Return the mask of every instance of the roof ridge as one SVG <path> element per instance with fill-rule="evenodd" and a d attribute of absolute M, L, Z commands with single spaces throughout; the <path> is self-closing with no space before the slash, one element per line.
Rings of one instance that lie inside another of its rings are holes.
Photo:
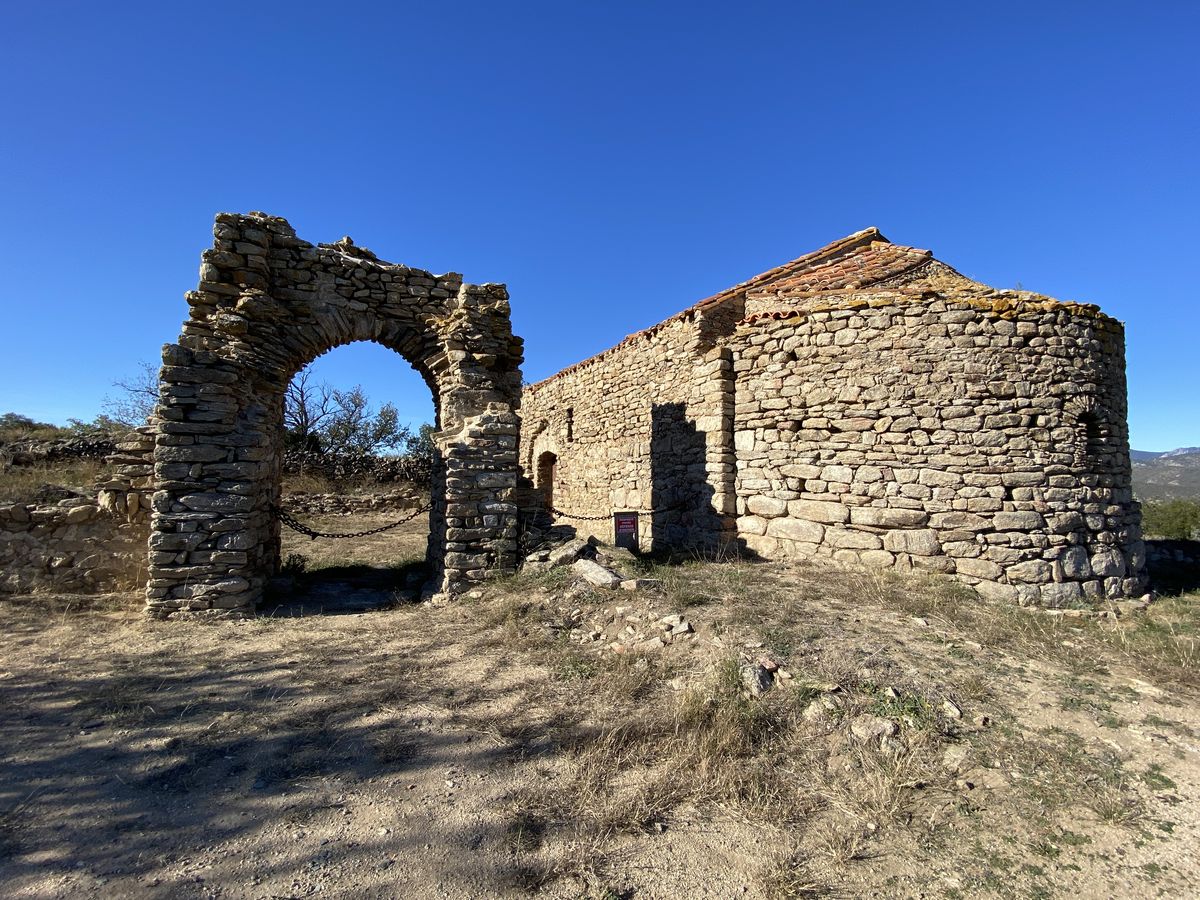
<path fill-rule="evenodd" d="M 695 303 L 683 312 L 710 307 L 738 293 L 797 273 L 798 269 L 832 261 L 843 256 L 862 245 L 877 242 L 891 244 L 877 227 L 870 226 L 757 275 L 747 280 L 734 285 Z"/>
<path fill-rule="evenodd" d="M 860 289 L 918 269 L 934 260 L 931 250 L 890 243 L 885 240 L 873 240 L 864 246 L 860 243 L 853 245 L 852 252 L 835 253 L 748 291 L 746 296 L 760 296 L 772 294 L 794 296 L 849 288 Z"/>

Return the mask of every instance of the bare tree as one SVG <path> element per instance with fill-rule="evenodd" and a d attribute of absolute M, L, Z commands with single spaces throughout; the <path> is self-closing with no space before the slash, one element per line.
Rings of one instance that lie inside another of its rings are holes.
<path fill-rule="evenodd" d="M 399 422 L 398 411 L 392 403 L 385 403 L 378 411 L 373 410 L 361 385 L 342 391 L 325 383 L 315 383 L 307 366 L 293 378 L 285 393 L 284 423 L 289 445 L 331 453 L 371 454 L 406 446 L 413 439 L 410 430 Z"/>
<path fill-rule="evenodd" d="M 159 386 L 158 367 L 151 363 L 144 361 L 138 363 L 138 372 L 130 377 L 114 381 L 112 385 L 122 392 L 116 396 L 106 396 L 101 404 L 105 418 L 118 425 L 131 428 L 146 424 L 153 412 L 159 398 Z"/>
<path fill-rule="evenodd" d="M 302 443 L 321 432 L 322 427 L 338 408 L 335 398 L 335 390 L 325 383 L 311 384 L 311 370 L 306 366 L 290 382 L 285 393 L 284 421 L 287 432 Z"/>

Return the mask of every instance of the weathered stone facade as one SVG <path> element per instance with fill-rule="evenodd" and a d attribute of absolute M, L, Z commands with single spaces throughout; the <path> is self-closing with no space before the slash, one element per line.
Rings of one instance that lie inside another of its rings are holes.
<path fill-rule="evenodd" d="M 527 474 L 581 530 L 607 531 L 584 518 L 629 509 L 643 512 L 644 547 L 739 547 L 768 558 L 827 557 L 840 563 L 952 574 L 990 596 L 1032 605 L 1060 606 L 1139 594 L 1146 587 L 1139 510 L 1131 492 L 1122 325 L 1089 305 L 1059 302 L 1029 292 L 996 290 L 971 281 L 924 251 L 893 245 L 871 228 L 738 285 L 524 391 L 521 462 Z"/>
<path fill-rule="evenodd" d="M 0 506 L 0 595 L 43 591 L 88 593 L 132 589 L 144 583 L 146 575 L 146 545 L 149 531 L 151 466 L 149 456 L 154 442 L 148 428 L 128 434 L 115 445 L 115 454 L 109 458 L 118 465 L 114 474 L 97 484 L 95 494 L 67 496 L 52 503 L 28 504 L 20 503 Z"/>
<path fill-rule="evenodd" d="M 204 252 L 198 289 L 186 295 L 191 311 L 177 343 L 164 346 L 157 423 L 147 599 L 151 614 L 209 610 L 250 611 L 279 564 L 279 523 L 273 511 L 279 502 L 284 390 L 297 370 L 334 347 L 356 341 L 373 341 L 396 351 L 420 373 L 434 396 L 438 458 L 433 478 L 428 555 L 438 590 L 452 592 L 490 575 L 514 571 L 517 559 L 517 511 L 512 492 L 516 486 L 521 340 L 512 335 L 507 294 L 503 285 L 465 285 L 458 274 L 437 275 L 384 261 L 349 240 L 315 246 L 298 238 L 285 220 L 260 213 L 217 215 L 213 248 Z"/>

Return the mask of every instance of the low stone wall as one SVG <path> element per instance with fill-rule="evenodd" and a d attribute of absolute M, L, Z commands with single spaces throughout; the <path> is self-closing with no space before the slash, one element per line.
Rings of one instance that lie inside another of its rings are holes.
<path fill-rule="evenodd" d="M 1200 540 L 1146 539 L 1147 570 L 1153 590 L 1167 594 L 1183 591 L 1200 590 Z"/>
<path fill-rule="evenodd" d="M 70 459 L 99 459 L 109 456 L 116 448 L 114 439 L 110 434 L 100 433 L 85 436 L 47 440 L 16 441 L 0 448 L 0 457 L 6 458 L 11 465 L 24 466 Z"/>
<path fill-rule="evenodd" d="M 47 591 L 83 593 L 133 589 L 144 583 L 146 570 L 146 548 L 149 531 L 149 500 L 137 491 L 104 490 L 96 497 L 69 498 L 51 506 L 16 504 L 0 508 L 0 593 L 24 593 Z"/>
<path fill-rule="evenodd" d="M 1194 569 L 1200 577 L 1200 540 L 1154 539 L 1146 539 L 1146 554 L 1148 564 L 1152 566 L 1181 566 Z"/>
<path fill-rule="evenodd" d="M 415 491 L 392 491 L 388 492 L 356 495 L 298 493 L 286 495 L 282 501 L 285 510 L 292 513 L 347 515 L 359 513 L 410 510 L 428 503 L 428 494 L 421 495 Z"/>
<path fill-rule="evenodd" d="M 415 454 L 399 457 L 388 457 L 371 454 L 347 454 L 324 453 L 294 449 L 287 449 L 283 455 L 282 470 L 284 474 L 316 474 L 331 479 L 368 479 L 377 483 L 409 483 L 427 485 L 431 482 L 433 466 L 433 456 Z"/>
<path fill-rule="evenodd" d="M 153 438 L 144 429 L 125 436 L 110 459 L 117 465 L 116 474 L 97 485 L 95 494 L 69 496 L 55 503 L 27 504 L 20 503 L 0 506 L 0 595 L 43 591 L 84 593 L 134 589 L 145 583 L 151 500 L 148 481 L 152 470 L 146 456 L 153 447 Z"/>

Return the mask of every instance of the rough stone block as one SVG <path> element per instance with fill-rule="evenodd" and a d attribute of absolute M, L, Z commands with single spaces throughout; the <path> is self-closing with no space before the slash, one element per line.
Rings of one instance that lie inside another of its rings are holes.
<path fill-rule="evenodd" d="M 1092 572 L 1098 577 L 1104 578 L 1121 576 L 1125 574 L 1125 559 L 1118 549 L 1102 550 L 1092 556 L 1090 562 Z"/>
<path fill-rule="evenodd" d="M 987 530 L 992 527 L 992 522 L 987 518 L 968 512 L 942 512 L 933 514 L 930 518 L 930 524 L 934 529 L 943 530 L 967 531 L 974 532 Z"/>
<path fill-rule="evenodd" d="M 787 511 L 790 518 L 830 524 L 844 524 L 850 520 L 850 509 L 842 504 L 837 502 L 801 499 L 788 502 Z"/>
<path fill-rule="evenodd" d="M 572 570 L 590 584 L 605 588 L 618 588 L 623 580 L 620 575 L 592 560 L 586 559 L 577 559 L 571 566 Z"/>
<path fill-rule="evenodd" d="M 855 507 L 850 510 L 850 523 L 857 525 L 884 528 L 909 528 L 918 527 L 927 523 L 930 518 L 928 514 L 921 510 L 880 507 Z"/>
<path fill-rule="evenodd" d="M 752 515 L 739 517 L 737 521 L 737 528 L 739 533 L 745 534 L 762 535 L 766 533 L 768 523 L 766 519 Z"/>
<path fill-rule="evenodd" d="M 877 550 L 882 548 L 883 542 L 878 536 L 865 532 L 831 526 L 826 528 L 823 542 L 832 547 L 841 549 L 864 550 Z"/>
<path fill-rule="evenodd" d="M 1042 560 L 1026 560 L 1009 566 L 1006 571 L 1007 576 L 1010 582 L 1033 584 L 1049 582 L 1051 577 L 1051 569 L 1049 564 Z"/>
<path fill-rule="evenodd" d="M 767 529 L 767 536 L 774 538 L 803 543 L 820 544 L 823 539 L 825 530 L 823 525 L 811 521 L 793 517 L 773 519 L 769 523 Z"/>
<path fill-rule="evenodd" d="M 906 553 L 911 555 L 932 556 L 939 554 L 941 550 L 937 532 L 929 529 L 890 531 L 884 535 L 884 548 L 894 553 Z"/>
<path fill-rule="evenodd" d="M 774 518 L 786 514 L 788 510 L 788 502 L 774 497 L 759 495 L 746 499 L 746 508 L 753 514 L 766 518 Z"/>
<path fill-rule="evenodd" d="M 959 558 L 954 561 L 957 572 L 971 577 L 992 581 L 999 579 L 1003 572 L 1000 566 L 988 560 L 980 558 Z"/>
<path fill-rule="evenodd" d="M 1030 511 L 1018 511 L 1014 512 L 997 512 L 993 517 L 993 524 L 997 531 L 1035 531 L 1043 528 L 1045 524 L 1043 517 L 1038 513 Z"/>

